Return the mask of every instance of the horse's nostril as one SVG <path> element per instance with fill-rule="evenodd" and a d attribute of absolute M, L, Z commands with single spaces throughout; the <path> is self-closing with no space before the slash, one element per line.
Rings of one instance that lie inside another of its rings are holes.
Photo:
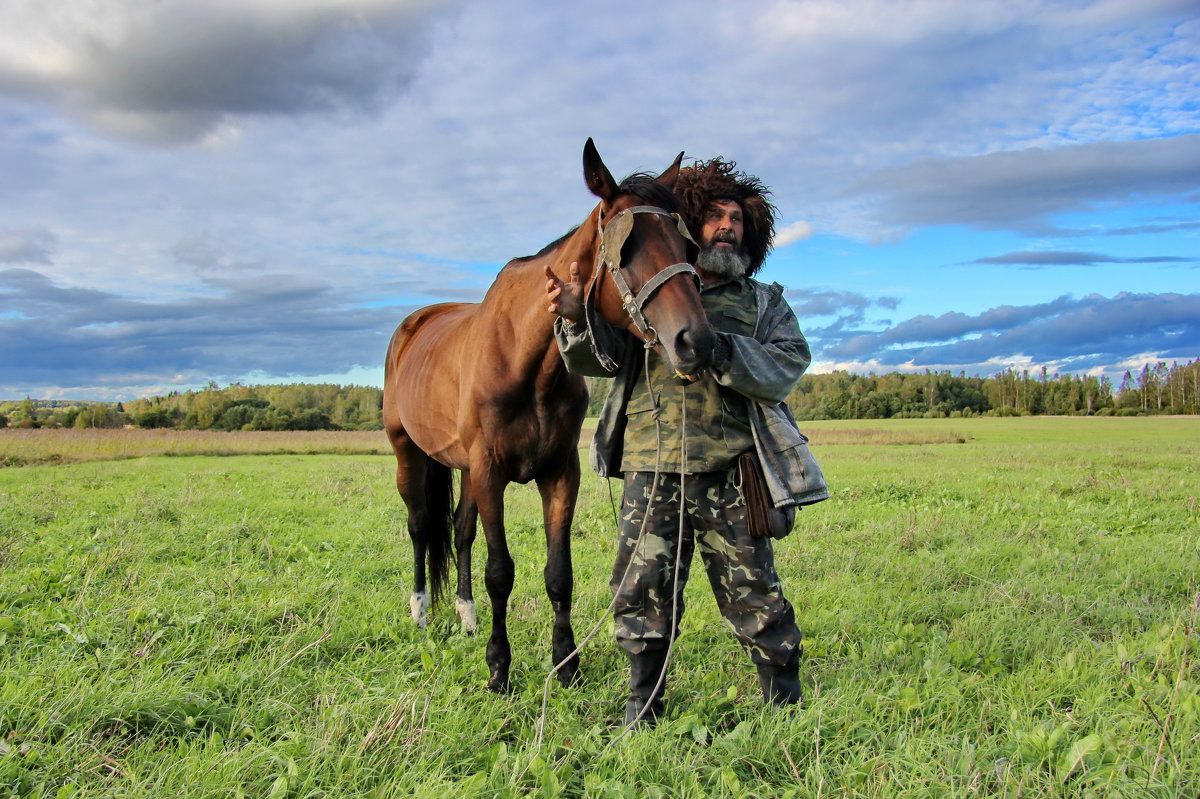
<path fill-rule="evenodd" d="M 711 364 L 712 346 L 712 336 L 708 330 L 694 330 L 690 328 L 684 328 L 678 332 L 675 338 L 675 354 L 681 365 L 691 367 L 692 371 L 704 369 Z"/>

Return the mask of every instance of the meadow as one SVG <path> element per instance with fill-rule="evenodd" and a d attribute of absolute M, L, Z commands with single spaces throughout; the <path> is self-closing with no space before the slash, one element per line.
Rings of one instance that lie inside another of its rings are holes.
<path fill-rule="evenodd" d="M 246 431 L 236 432 L 164 429 L 88 429 L 34 428 L 0 430 L 0 467 L 72 463 L 100 460 L 117 460 L 152 456 L 310 454 L 391 454 L 390 444 L 381 430 L 355 431 Z M 816 431 L 817 443 L 961 443 L 966 440 L 962 434 L 920 425 L 885 429 L 876 427 L 826 428 Z M 584 425 L 583 436 L 585 444 L 594 428 L 595 419 Z"/>
<path fill-rule="evenodd" d="M 288 443 L 285 434 L 229 434 L 186 451 L 167 436 L 150 443 L 0 435 L 0 548 L 0 796 L 61 797 L 933 797 L 1200 796 L 1200 478 L 1200 420 L 1193 418 L 1029 418 L 806 423 L 834 497 L 799 513 L 794 533 L 775 545 L 780 572 L 805 634 L 805 706 L 776 713 L 763 708 L 752 668 L 724 627 L 700 569 L 694 569 L 682 634 L 674 654 L 664 723 L 607 747 L 622 711 L 626 666 L 606 623 L 584 653 L 581 685 L 550 688 L 543 744 L 535 744 L 549 662 L 550 614 L 543 588 L 539 501 L 532 486 L 512 486 L 507 496 L 509 535 L 517 570 L 511 620 L 514 694 L 500 697 L 485 691 L 484 635 L 463 635 L 449 602 L 435 607 L 428 629 L 416 630 L 407 613 L 412 558 L 381 432 Z M 614 534 L 609 487 L 585 474 L 574 535 L 576 637 L 600 620 L 606 606 Z M 481 539 L 476 548 L 476 587 L 484 633 L 488 618 Z"/>

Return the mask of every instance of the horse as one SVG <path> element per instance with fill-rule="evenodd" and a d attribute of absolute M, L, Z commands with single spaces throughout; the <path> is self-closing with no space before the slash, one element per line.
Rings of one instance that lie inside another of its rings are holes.
<path fill-rule="evenodd" d="M 687 260 L 690 236 L 674 210 L 673 188 L 684 153 L 656 178 L 642 172 L 616 182 L 589 137 L 582 152 L 586 186 L 600 201 L 583 223 L 536 254 L 508 262 L 479 303 L 443 303 L 421 308 L 403 320 L 390 341 L 385 363 L 384 426 L 397 458 L 396 486 L 407 510 L 407 530 L 413 546 L 414 572 L 410 609 L 413 620 L 423 628 L 431 601 L 425 582 L 427 566 L 435 602 L 448 578 L 451 525 L 454 529 L 457 575 L 456 609 L 467 634 L 476 628 L 471 579 L 471 550 L 481 518 L 487 547 L 485 586 L 492 605 L 492 629 L 486 649 L 490 691 L 510 692 L 511 649 L 507 631 L 507 605 L 514 581 L 514 567 L 505 536 L 503 497 L 507 483 L 535 481 L 541 497 L 546 541 L 545 588 L 553 609 L 552 657 L 564 686 L 577 679 L 578 659 L 570 616 L 573 586 L 570 534 L 580 478 L 578 441 L 589 397 L 583 378 L 566 371 L 555 340 L 554 317 L 545 308 L 546 265 L 563 281 L 575 261 L 590 312 L 661 350 L 680 374 L 696 374 L 709 365 L 714 335 L 700 304 L 697 275 Z M 459 500 L 453 512 L 452 469 L 461 472 Z"/>

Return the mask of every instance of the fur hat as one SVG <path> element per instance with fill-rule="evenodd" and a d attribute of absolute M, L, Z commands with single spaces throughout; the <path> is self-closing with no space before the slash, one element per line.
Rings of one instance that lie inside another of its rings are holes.
<path fill-rule="evenodd" d="M 749 260 L 748 277 L 758 272 L 771 248 L 775 230 L 776 210 L 769 200 L 770 192 L 758 178 L 736 170 L 736 163 L 718 157 L 707 161 L 699 161 L 681 170 L 674 187 L 674 193 L 680 205 L 679 211 L 694 238 L 699 242 L 707 210 L 712 203 L 718 200 L 734 200 L 742 207 L 744 228 L 743 245 Z"/>

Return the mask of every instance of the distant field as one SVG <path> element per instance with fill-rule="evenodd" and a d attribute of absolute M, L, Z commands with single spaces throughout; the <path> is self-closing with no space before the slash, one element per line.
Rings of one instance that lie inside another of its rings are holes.
<path fill-rule="evenodd" d="M 0 429 L 0 466 L 19 466 L 47 463 L 76 463 L 97 460 L 113 460 L 164 455 L 359 454 L 386 454 L 391 452 L 384 431 L 337 431 L 237 432 L 122 429 Z"/>
<path fill-rule="evenodd" d="M 0 467 L 83 462 L 167 455 L 352 454 L 392 454 L 383 431 L 348 431 L 237 432 L 122 429 L 1 429 L 0 434 Z M 918 420 L 917 425 L 898 422 L 851 423 L 808 423 L 813 444 L 910 444 L 961 443 L 970 437 L 969 424 L 949 424 Z M 582 443 L 586 446 L 594 429 L 595 419 L 588 419 L 584 425 Z"/>
<path fill-rule="evenodd" d="M 485 546 L 476 546 L 476 586 L 484 634 L 464 636 L 447 602 L 434 609 L 429 629 L 417 630 L 407 615 L 411 559 L 389 458 L 372 454 L 188 455 L 175 448 L 184 439 L 229 454 L 234 441 L 306 452 L 343 445 L 384 453 L 383 434 L 230 434 L 216 439 L 135 433 L 96 438 L 0 435 L 1 457 L 28 455 L 36 442 L 57 441 L 63 461 L 106 445 L 109 460 L 0 469 L 0 796 L 81 797 L 858 797 L 1195 797 L 1200 791 L 1200 420 L 1176 418 L 1058 419 L 1030 418 L 823 422 L 804 425 L 833 490 L 833 499 L 800 512 L 793 535 L 775 545 L 781 575 L 805 634 L 806 705 L 787 713 L 764 712 L 752 671 L 719 617 L 700 566 L 695 563 L 662 726 L 603 752 L 622 707 L 626 667 L 606 625 L 583 654 L 583 684 L 551 690 L 544 747 L 533 746 L 549 661 L 550 615 L 541 577 L 544 543 L 535 488 L 510 487 L 506 510 L 517 575 L 510 616 L 515 694 L 501 698 L 484 690 L 488 603 L 481 577 Z M 575 525 L 576 632 L 581 637 L 608 605 L 614 516 L 605 482 L 586 476 Z M 110 442 L 146 440 L 179 457 L 150 457 Z"/>

